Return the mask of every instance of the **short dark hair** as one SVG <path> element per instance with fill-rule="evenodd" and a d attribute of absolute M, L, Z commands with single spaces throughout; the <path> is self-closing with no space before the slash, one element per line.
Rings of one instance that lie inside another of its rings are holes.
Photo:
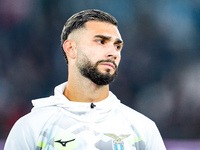
<path fill-rule="evenodd" d="M 63 48 L 63 44 L 68 37 L 71 32 L 77 29 L 82 28 L 84 27 L 85 23 L 91 20 L 105 22 L 110 23 L 116 26 L 117 26 L 117 21 L 114 17 L 107 13 L 96 9 L 88 9 L 90 10 L 85 10 L 77 13 L 70 17 L 65 24 L 62 31 L 61 36 L 61 46 L 63 54 L 67 62 L 67 57 L 65 53 Z"/>

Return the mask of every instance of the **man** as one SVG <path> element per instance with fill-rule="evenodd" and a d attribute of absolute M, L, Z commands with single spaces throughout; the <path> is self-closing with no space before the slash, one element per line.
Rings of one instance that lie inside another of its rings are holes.
<path fill-rule="evenodd" d="M 107 13 L 97 10 L 85 10 L 74 15 L 67 21 L 63 29 L 61 37 L 61 44 L 64 55 L 68 63 L 68 81 L 56 87 L 54 95 L 49 97 L 32 101 L 34 107 L 30 113 L 18 120 L 12 129 L 5 144 L 5 150 L 81 150 L 165 150 L 165 146 L 158 130 L 154 122 L 141 114 L 122 104 L 113 93 L 109 91 L 109 83 L 113 81 L 117 74 L 117 70 L 121 57 L 121 52 L 123 45 L 123 41 L 118 30 L 116 19 Z"/>

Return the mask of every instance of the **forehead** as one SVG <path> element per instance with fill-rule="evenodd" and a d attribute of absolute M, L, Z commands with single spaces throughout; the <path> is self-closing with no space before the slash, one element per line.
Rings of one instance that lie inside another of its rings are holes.
<path fill-rule="evenodd" d="M 117 38 L 121 39 L 121 36 L 117 27 L 117 26 L 114 25 L 110 23 L 98 21 L 89 21 L 85 23 L 85 28 L 87 33 L 88 31 L 88 33 L 96 35 L 97 34 L 102 34 L 106 35 L 111 36 L 114 38 Z"/>

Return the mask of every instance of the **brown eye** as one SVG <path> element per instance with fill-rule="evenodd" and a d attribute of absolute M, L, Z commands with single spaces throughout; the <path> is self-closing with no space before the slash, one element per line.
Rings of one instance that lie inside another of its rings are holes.
<path fill-rule="evenodd" d="M 96 42 L 100 44 L 104 44 L 106 42 L 103 40 L 97 40 Z"/>
<path fill-rule="evenodd" d="M 116 43 L 115 47 L 117 50 L 121 50 L 121 45 L 117 44 Z"/>

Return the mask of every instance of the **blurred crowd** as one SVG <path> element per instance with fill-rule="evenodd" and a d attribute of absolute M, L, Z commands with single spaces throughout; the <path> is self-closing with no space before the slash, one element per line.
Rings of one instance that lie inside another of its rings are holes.
<path fill-rule="evenodd" d="M 31 100 L 34 99 L 51 95 L 55 86 L 67 80 L 67 65 L 63 58 L 60 46 L 60 36 L 62 28 L 66 20 L 73 14 L 81 10 L 95 8 L 105 11 L 116 17 L 119 23 L 119 29 L 125 44 L 122 53 L 122 59 L 119 68 L 119 74 L 115 82 L 111 84 L 111 89 L 123 103 L 146 115 L 155 121 L 164 139 L 165 138 L 185 138 L 189 139 L 200 138 L 200 130 L 198 129 L 200 125 L 200 19 L 200 0 L 169 0 L 165 1 L 153 0 L 149 1 L 127 0 L 103 0 L 99 1 L 87 0 L 33 0 L 1 0 L 0 3 L 0 139 L 5 139 L 9 131 L 14 123 L 18 118 L 31 111 Z"/>

